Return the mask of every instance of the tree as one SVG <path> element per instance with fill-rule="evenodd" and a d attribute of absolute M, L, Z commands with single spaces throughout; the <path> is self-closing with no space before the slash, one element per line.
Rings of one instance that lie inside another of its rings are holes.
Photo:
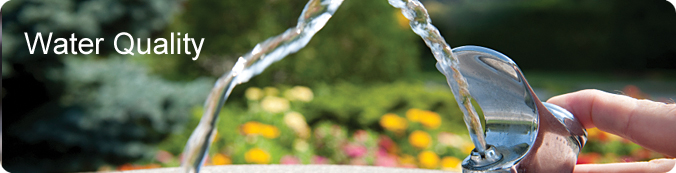
<path fill-rule="evenodd" d="M 166 27 L 181 4 L 180 0 L 166 1 L 118 1 L 114 0 L 82 1 L 11 1 L 3 7 L 3 81 L 4 123 L 3 130 L 4 134 L 3 167 L 11 172 L 58 172 L 93 171 L 103 164 L 121 164 L 149 156 L 153 151 L 154 145 L 171 133 L 181 129 L 189 109 L 201 103 L 213 82 L 204 79 L 184 84 L 174 83 L 148 74 L 145 68 L 123 57 L 108 58 L 112 52 L 114 36 L 121 32 L 128 32 L 137 37 L 143 38 L 159 34 Z M 100 46 L 101 54 L 88 56 L 79 55 L 61 56 L 38 53 L 31 55 L 26 48 L 24 32 L 32 37 L 38 32 L 47 33 L 52 32 L 54 37 L 68 37 L 72 34 L 86 38 L 104 38 L 107 42 Z"/>
<path fill-rule="evenodd" d="M 310 85 L 314 83 L 343 81 L 358 82 L 387 82 L 418 72 L 419 38 L 407 27 L 400 27 L 396 21 L 401 12 L 384 1 L 372 1 L 346 0 L 326 25 L 305 48 L 274 64 L 262 74 L 250 82 L 256 85 L 267 85 L 275 83 Z M 307 1 L 286 0 L 266 1 L 224 1 L 192 0 L 187 3 L 180 26 L 172 26 L 185 31 L 198 38 L 206 38 L 204 50 L 204 59 L 196 64 L 185 58 L 174 58 L 175 66 L 155 68 L 159 69 L 184 69 L 201 70 L 203 74 L 219 76 L 227 72 L 239 57 L 267 38 L 281 33 L 288 28 L 295 26 L 299 15 Z M 165 74 L 171 74 L 165 70 Z"/>

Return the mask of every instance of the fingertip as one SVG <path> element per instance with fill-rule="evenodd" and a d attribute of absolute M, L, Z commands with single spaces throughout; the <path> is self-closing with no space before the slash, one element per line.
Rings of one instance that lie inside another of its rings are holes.
<path fill-rule="evenodd" d="M 569 103 L 570 102 L 569 100 L 576 98 L 575 93 L 566 93 L 568 94 L 564 94 L 556 96 L 550 98 L 545 102 L 549 103 L 554 104 L 563 108 L 569 111 L 572 109 L 572 108 Z"/>
<path fill-rule="evenodd" d="M 569 94 L 565 94 L 556 96 L 550 98 L 545 102 L 557 105 L 565 109 L 569 110 L 569 107 L 567 101 L 570 96 L 571 93 L 567 93 Z"/>
<path fill-rule="evenodd" d="M 579 105 L 579 104 L 583 104 L 587 102 L 579 102 L 581 101 L 585 101 L 589 100 L 589 97 L 595 97 L 593 96 L 603 93 L 607 93 L 602 91 L 594 89 L 585 89 L 578 91 L 574 92 L 555 96 L 547 100 L 548 104 L 549 103 L 555 104 L 564 108 L 569 109 Z"/>
<path fill-rule="evenodd" d="M 582 124 L 587 129 L 596 127 L 595 126 L 592 120 L 591 110 L 593 105 L 594 100 L 596 96 L 605 92 L 599 90 L 593 89 L 586 89 L 553 97 L 547 100 L 547 102 L 557 105 L 567 110 L 573 114 Z"/>

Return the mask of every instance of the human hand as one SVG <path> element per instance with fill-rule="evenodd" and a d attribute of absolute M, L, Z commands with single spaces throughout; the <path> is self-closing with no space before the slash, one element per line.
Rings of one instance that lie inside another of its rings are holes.
<path fill-rule="evenodd" d="M 558 105 L 571 112 L 582 124 L 587 129 L 596 127 L 600 130 L 614 134 L 629 140 L 648 149 L 670 156 L 676 156 L 676 104 L 668 104 L 646 100 L 638 100 L 627 96 L 614 94 L 609 93 L 597 90 L 583 90 L 577 92 L 569 93 L 551 98 L 547 102 Z M 676 159 L 658 159 L 648 162 L 617 163 L 603 164 L 584 164 L 576 166 L 574 172 L 666 172 L 670 170 L 676 170 Z"/>

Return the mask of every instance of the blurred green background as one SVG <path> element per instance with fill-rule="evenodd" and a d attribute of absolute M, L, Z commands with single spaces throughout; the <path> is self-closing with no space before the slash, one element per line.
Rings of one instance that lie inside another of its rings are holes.
<path fill-rule="evenodd" d="M 104 0 L 32 1 L 13 0 L 2 7 L 2 107 L 8 108 L 2 118 L 2 165 L 9 171 L 67 172 L 178 166 L 183 146 L 201 116 L 201 107 L 216 78 L 230 70 L 237 58 L 267 38 L 274 36 L 295 25 L 306 2 L 294 0 L 214 1 L 205 0 L 131 1 Z M 249 82 L 236 88 L 222 112 L 218 136 L 210 152 L 208 164 L 280 163 L 355 164 L 432 168 L 455 170 L 466 154 L 468 140 L 460 113 L 443 76 L 434 68 L 435 60 L 421 39 L 411 31 L 402 15 L 384 0 L 375 1 L 345 0 L 333 17 L 305 48 L 274 64 Z M 518 64 L 542 100 L 558 94 L 589 88 L 671 103 L 676 96 L 676 9 L 664 0 L 628 1 L 598 0 L 593 1 L 563 0 L 520 1 L 425 0 L 425 4 L 435 24 L 451 46 L 474 45 L 488 47 L 506 54 Z M 196 62 L 184 55 L 149 55 L 121 56 L 113 50 L 114 35 L 126 31 L 138 38 L 168 38 L 171 32 L 189 33 L 192 38 L 206 38 L 200 57 Z M 630 161 L 664 157 L 606 133 L 592 130 L 592 138 L 581 157 L 582 163 Z M 99 55 L 30 55 L 25 46 L 24 31 L 32 38 L 37 32 L 52 33 L 57 37 L 106 38 Z M 266 104 L 283 106 L 269 111 Z M 249 126 L 265 131 L 246 131 Z"/>

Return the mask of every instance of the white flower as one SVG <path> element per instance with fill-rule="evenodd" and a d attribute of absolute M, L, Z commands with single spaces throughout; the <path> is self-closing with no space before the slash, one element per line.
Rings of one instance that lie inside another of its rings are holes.
<path fill-rule="evenodd" d="M 250 100 L 260 100 L 263 96 L 263 92 L 260 88 L 254 87 L 249 87 L 245 92 L 245 97 Z"/>
<path fill-rule="evenodd" d="M 296 86 L 292 88 L 286 91 L 285 90 L 284 96 L 290 100 L 296 100 L 306 102 L 308 102 L 312 100 L 314 96 L 312 91 L 310 88 L 303 86 Z"/>
<path fill-rule="evenodd" d="M 304 138 L 308 138 L 310 134 L 310 130 L 303 115 L 297 112 L 290 112 L 285 114 L 284 119 L 285 124 L 296 132 L 299 137 Z"/>
<path fill-rule="evenodd" d="M 290 108 L 289 101 L 286 99 L 278 97 L 272 96 L 266 96 L 262 101 L 261 103 L 262 109 L 268 112 L 273 113 L 278 113 L 286 111 Z"/>

